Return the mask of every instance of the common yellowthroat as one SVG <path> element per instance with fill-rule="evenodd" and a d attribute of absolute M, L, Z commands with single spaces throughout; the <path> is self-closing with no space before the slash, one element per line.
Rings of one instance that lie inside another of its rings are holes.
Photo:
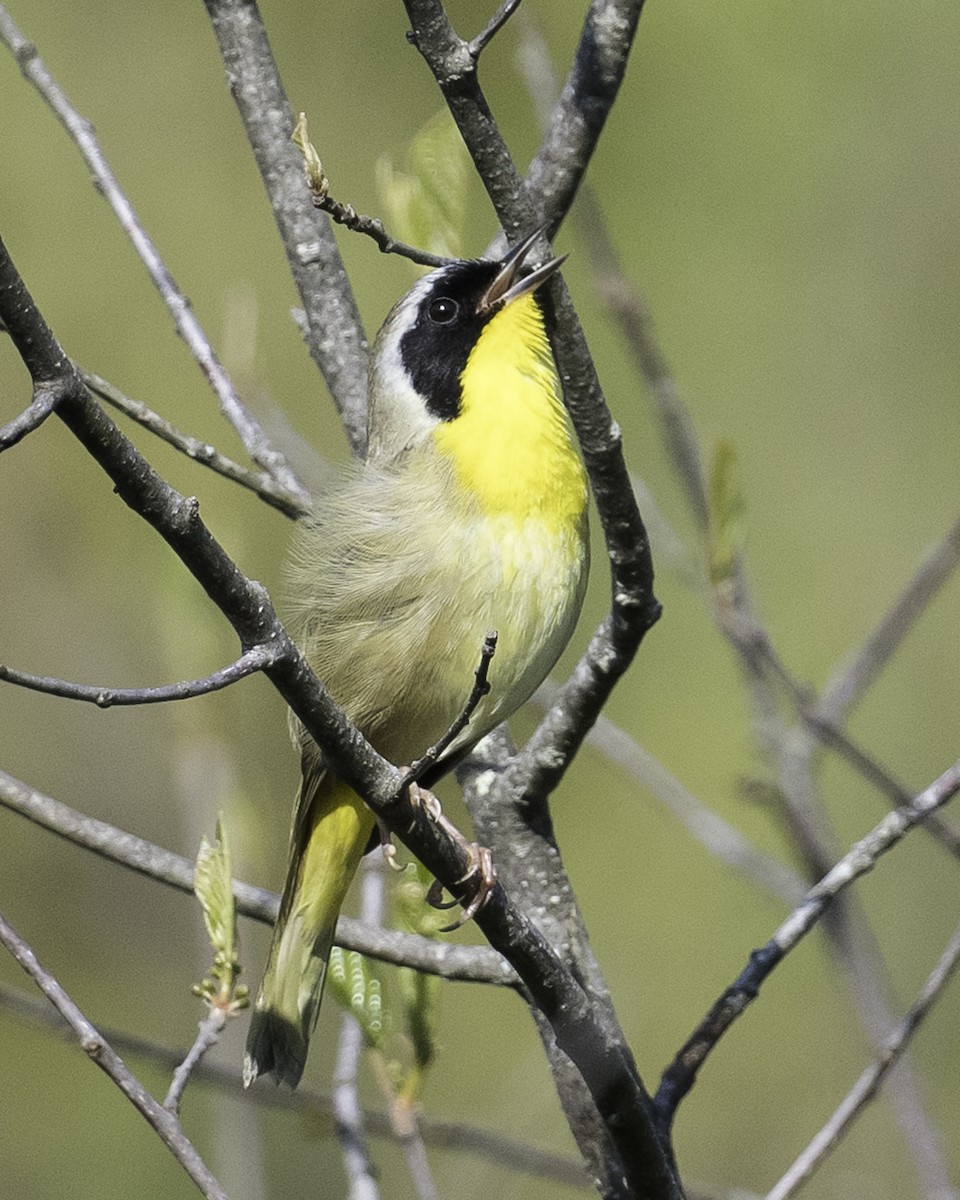
<path fill-rule="evenodd" d="M 382 755 L 396 764 L 409 763 L 443 735 L 465 707 L 486 632 L 498 631 L 497 652 L 489 667 L 490 690 L 445 755 L 448 764 L 526 701 L 552 667 L 574 629 L 588 571 L 587 480 L 570 429 L 536 291 L 564 261 L 555 257 L 529 273 L 522 267 L 538 233 L 497 261 L 455 261 L 421 278 L 390 312 L 376 339 L 371 361 L 368 460 L 356 473 L 320 499 L 296 539 L 292 577 L 301 645 L 316 673 L 348 715 Z M 341 903 L 375 829 L 375 818 L 360 798 L 326 767 L 322 753 L 304 730 L 297 728 L 303 777 L 293 820 L 289 867 L 266 971 L 253 1011 L 244 1065 L 245 1085 L 266 1072 L 295 1087 L 302 1075 Z"/>

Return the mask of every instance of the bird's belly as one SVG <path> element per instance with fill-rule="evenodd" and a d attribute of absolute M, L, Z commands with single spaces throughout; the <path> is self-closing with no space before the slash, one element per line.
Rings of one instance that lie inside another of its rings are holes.
<path fill-rule="evenodd" d="M 587 571 L 587 545 L 582 522 L 550 522 L 536 516 L 452 514 L 449 519 L 391 542 L 391 555 L 364 563 L 364 586 L 371 599 L 365 616 L 332 609 L 312 622 L 309 650 L 312 664 L 346 712 L 383 755 L 398 764 L 414 760 L 443 735 L 463 709 L 472 690 L 485 635 L 496 630 L 499 641 L 487 675 L 491 690 L 481 701 L 454 749 L 474 743 L 526 700 L 550 670 L 568 640 L 579 613 Z M 344 590 L 356 592 L 358 566 L 353 564 L 354 586 Z"/>
<path fill-rule="evenodd" d="M 500 515 L 483 518 L 462 532 L 463 540 L 453 565 L 457 586 L 450 593 L 461 597 L 435 618 L 431 648 L 426 657 L 435 667 L 427 670 L 428 692 L 437 703 L 435 712 L 425 718 L 434 727 L 429 740 L 434 741 L 461 712 L 472 688 L 485 634 L 497 632 L 497 649 L 488 671 L 489 692 L 481 701 L 456 745 L 467 745 L 481 737 L 528 699 L 553 666 L 571 634 L 579 612 L 586 576 L 585 540 L 579 528 L 559 529 L 533 516 L 522 520 Z"/>

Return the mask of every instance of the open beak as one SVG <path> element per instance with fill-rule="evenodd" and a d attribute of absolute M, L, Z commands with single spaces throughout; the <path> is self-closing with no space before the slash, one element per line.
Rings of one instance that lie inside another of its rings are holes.
<path fill-rule="evenodd" d="M 502 262 L 499 272 L 481 298 L 478 307 L 478 312 L 483 313 L 495 307 L 503 306 L 535 290 L 560 269 L 568 256 L 564 255 L 547 261 L 526 276 L 518 278 L 524 259 L 534 244 L 546 229 L 545 225 L 538 228 L 528 237 L 508 252 Z"/>

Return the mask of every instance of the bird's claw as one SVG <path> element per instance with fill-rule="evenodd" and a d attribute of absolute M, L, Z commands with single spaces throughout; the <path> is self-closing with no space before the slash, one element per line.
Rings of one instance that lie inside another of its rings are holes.
<path fill-rule="evenodd" d="M 381 842 L 381 850 L 388 867 L 397 872 L 402 872 L 405 868 L 398 860 L 398 852 L 393 840 L 392 833 L 388 826 L 382 821 L 377 821 Z"/>
<path fill-rule="evenodd" d="M 453 932 L 475 917 L 487 902 L 496 884 L 496 874 L 490 849 L 475 842 L 469 843 L 461 841 L 470 856 L 471 862 L 470 869 L 455 883 L 457 887 L 466 886 L 475 876 L 477 881 L 473 894 L 456 921 L 440 930 L 441 933 Z M 437 909 L 448 909 L 460 902 L 456 900 L 442 901 L 442 885 L 435 879 L 427 894 L 427 902 Z"/>
<path fill-rule="evenodd" d="M 416 807 L 421 809 L 432 822 L 438 823 L 443 814 L 440 802 L 434 793 L 428 789 L 420 787 L 416 782 L 411 782 L 408 786 L 408 792 L 411 803 Z"/>

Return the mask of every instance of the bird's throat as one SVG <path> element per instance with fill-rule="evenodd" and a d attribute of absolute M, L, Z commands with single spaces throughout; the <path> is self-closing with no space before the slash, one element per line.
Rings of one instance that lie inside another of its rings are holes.
<path fill-rule="evenodd" d="M 498 516 L 537 517 L 561 531 L 581 523 L 587 495 L 585 472 L 576 452 L 539 306 L 532 296 L 524 296 L 503 308 L 486 324 L 461 376 L 462 400 L 458 417 L 436 427 L 433 434 L 437 449 L 450 459 L 459 481 L 485 513 Z"/>

